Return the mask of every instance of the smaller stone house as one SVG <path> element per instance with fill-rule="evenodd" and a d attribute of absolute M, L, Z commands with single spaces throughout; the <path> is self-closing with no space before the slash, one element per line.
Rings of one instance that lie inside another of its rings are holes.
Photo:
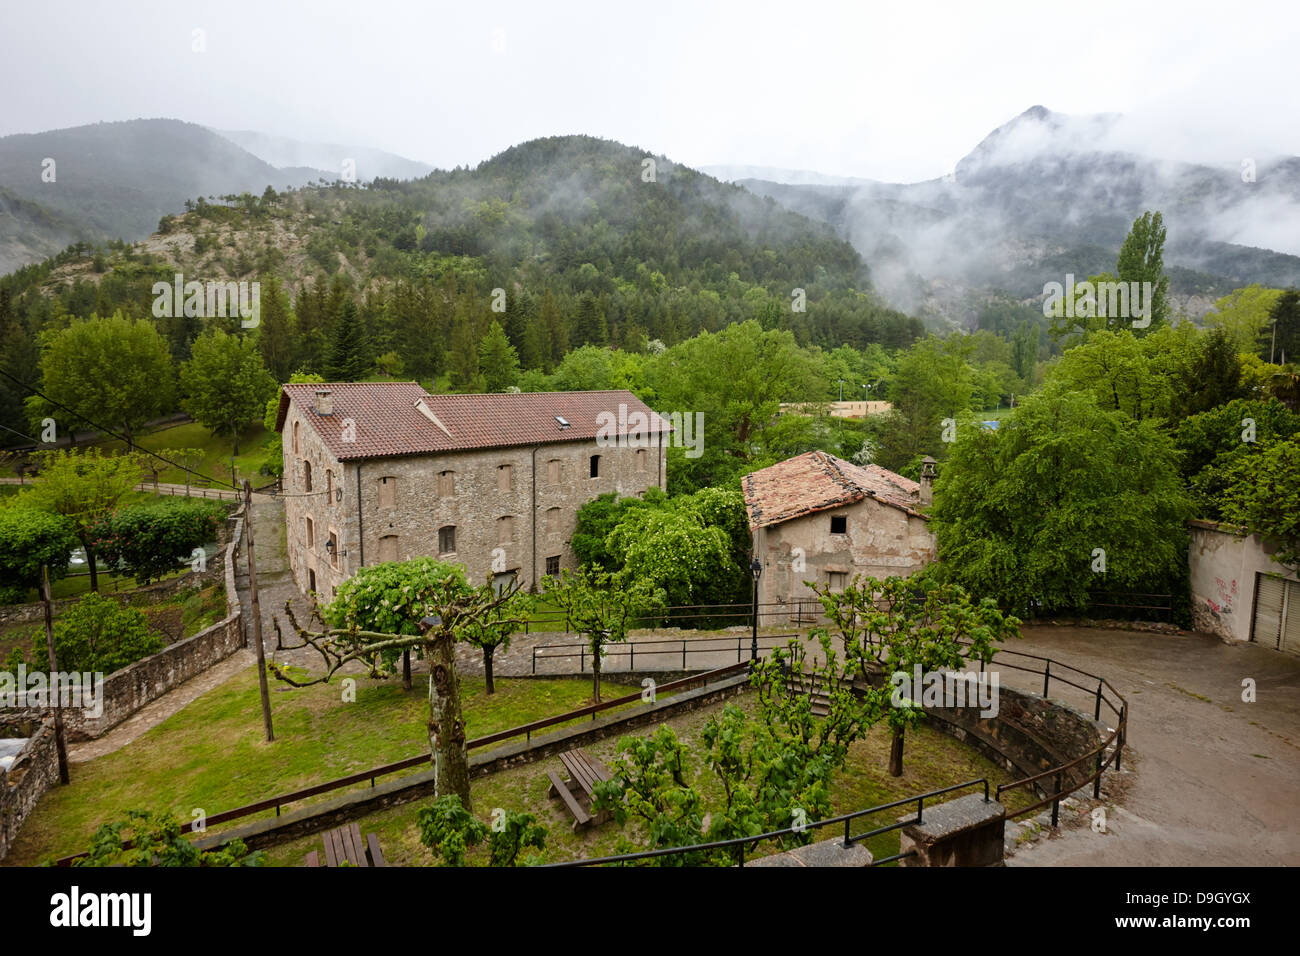
<path fill-rule="evenodd" d="M 876 465 L 859 466 L 821 451 L 813 451 L 749 474 L 742 481 L 755 555 L 763 565 L 759 585 L 759 603 L 773 605 L 796 605 L 816 598 L 806 581 L 841 589 L 859 574 L 881 578 L 909 575 L 937 559 L 936 541 L 920 508 L 930 503 L 930 476 L 921 484 Z"/>

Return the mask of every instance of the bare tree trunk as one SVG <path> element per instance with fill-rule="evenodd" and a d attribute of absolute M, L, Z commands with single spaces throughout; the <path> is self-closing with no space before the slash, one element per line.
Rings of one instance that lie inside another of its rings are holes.
<path fill-rule="evenodd" d="M 603 644 L 593 645 L 593 703 L 600 703 L 601 651 L 603 648 Z"/>
<path fill-rule="evenodd" d="M 88 542 L 87 537 L 81 537 L 81 541 L 89 572 L 91 591 L 98 592 L 97 564 L 94 553 Z"/>
<path fill-rule="evenodd" d="M 410 660 L 410 649 L 408 648 L 403 651 L 402 663 L 403 673 L 403 689 L 407 691 L 412 689 L 411 669 Z"/>
<path fill-rule="evenodd" d="M 495 649 L 495 645 L 484 645 L 482 648 L 483 653 L 486 683 L 486 692 L 489 696 L 494 693 L 493 657 Z"/>
<path fill-rule="evenodd" d="M 894 727 L 892 736 L 889 763 L 889 772 L 891 776 L 900 777 L 903 772 L 904 729 L 900 727 Z"/>
<path fill-rule="evenodd" d="M 466 810 L 472 812 L 467 751 L 465 745 L 465 729 L 462 715 L 459 685 L 455 670 L 452 637 L 440 627 L 426 647 L 426 655 L 430 661 L 429 694 L 430 705 L 429 738 L 435 774 L 435 797 L 454 794 L 459 796 Z"/>

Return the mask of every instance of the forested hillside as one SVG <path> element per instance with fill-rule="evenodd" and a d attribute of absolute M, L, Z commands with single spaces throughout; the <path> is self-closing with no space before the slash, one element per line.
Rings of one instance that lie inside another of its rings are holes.
<path fill-rule="evenodd" d="M 871 292 L 867 269 L 857 253 L 828 229 L 740 189 L 630 147 L 586 137 L 558 137 L 517 145 L 473 169 L 442 170 L 416 182 L 380 180 L 364 188 L 345 185 L 194 199 L 142 244 L 80 245 L 0 279 L 0 333 L 5 343 L 5 366 L 25 382 L 35 382 L 40 336 L 80 318 L 117 313 L 155 323 L 175 363 L 187 360 L 194 340 L 208 328 L 238 329 L 238 322 L 197 315 L 154 318 L 152 287 L 157 281 L 258 281 L 261 293 L 260 325 L 254 334 L 268 370 L 280 382 L 299 370 L 333 376 L 404 375 L 462 391 L 487 387 L 480 368 L 481 345 L 498 321 L 523 370 L 552 371 L 568 352 L 585 345 L 616 345 L 638 353 L 753 318 L 768 330 L 788 330 L 799 344 L 903 347 L 922 334 L 919 322 L 884 306 Z M 0 392 L 0 422 L 20 432 L 28 424 L 14 386 Z"/>

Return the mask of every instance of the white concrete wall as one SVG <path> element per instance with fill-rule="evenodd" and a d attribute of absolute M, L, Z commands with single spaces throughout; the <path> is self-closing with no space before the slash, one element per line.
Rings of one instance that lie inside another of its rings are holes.
<path fill-rule="evenodd" d="M 1259 535 L 1236 536 L 1231 526 L 1193 520 L 1189 524 L 1190 536 L 1189 559 L 1192 616 L 1194 629 L 1215 635 L 1227 642 L 1250 641 L 1256 574 L 1261 572 L 1299 581 L 1298 576 L 1270 558 L 1276 550 L 1261 539 Z"/>

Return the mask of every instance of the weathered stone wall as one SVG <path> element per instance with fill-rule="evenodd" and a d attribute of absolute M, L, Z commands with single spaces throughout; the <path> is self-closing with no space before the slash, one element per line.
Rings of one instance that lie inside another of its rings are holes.
<path fill-rule="evenodd" d="M 289 562 L 296 582 L 305 595 L 313 572 L 320 601 L 332 600 L 335 589 L 362 566 L 429 555 L 463 565 L 472 583 L 481 583 L 493 566 L 495 549 L 505 571 L 514 571 L 523 586 L 530 588 L 545 574 L 547 556 L 559 556 L 561 569 L 577 567 L 570 543 L 579 507 L 601 494 L 640 495 L 650 486 L 666 487 L 666 448 L 600 447 L 595 439 L 547 444 L 539 447 L 523 446 L 339 463 L 297 408 L 291 404 L 284 425 L 284 487 Z M 439 556 L 439 529 L 454 526 L 456 552 Z M 311 462 L 312 492 L 325 491 L 328 471 L 332 476 L 333 493 L 306 495 L 303 460 Z M 393 505 L 381 504 L 383 478 L 395 482 Z M 453 494 L 440 494 L 440 472 L 452 472 Z M 338 555 L 331 556 L 325 551 L 331 530 L 338 535 Z M 510 465 L 509 489 L 499 489 L 500 467 Z M 600 455 L 598 478 L 589 477 L 591 455 Z M 510 536 L 502 539 L 500 518 L 512 518 Z M 295 422 L 300 422 L 298 455 L 294 455 L 292 435 Z M 307 518 L 313 521 L 313 546 L 307 547 Z M 560 462 L 560 478 L 553 480 L 551 461 Z M 533 509 L 534 456 L 536 460 L 536 505 Z"/>
<path fill-rule="evenodd" d="M 1225 642 L 1243 642 L 1252 640 L 1252 622 L 1257 572 L 1293 580 L 1300 578 L 1272 559 L 1277 547 L 1255 535 L 1237 536 L 1232 526 L 1197 520 L 1190 522 L 1189 568 L 1193 629 L 1215 635 Z"/>
<path fill-rule="evenodd" d="M 82 741 L 99 737 L 144 706 L 233 653 L 245 644 L 240 602 L 235 583 L 235 559 L 243 518 L 230 521 L 229 541 L 224 552 L 221 572 L 225 580 L 227 615 L 222 620 L 192 636 L 106 676 L 96 695 L 102 702 L 102 713 L 93 717 L 83 709 L 64 708 L 65 738 L 70 741 Z M 15 720 L 39 718 L 46 712 L 45 708 L 18 707 L 7 710 L 5 714 Z"/>
<path fill-rule="evenodd" d="M 1004 852 L 1005 810 L 1001 804 L 980 794 L 970 794 L 923 810 L 921 823 L 911 823 L 900 830 L 900 854 L 913 853 L 898 861 L 901 867 L 974 867 L 1003 865 Z M 899 820 L 914 819 L 910 813 Z"/>
<path fill-rule="evenodd" d="M 844 507 L 825 510 L 757 530 L 757 549 L 764 567 L 760 580 L 760 600 L 764 603 L 791 603 L 816 597 L 804 581 L 826 584 L 832 571 L 845 574 L 848 581 L 857 573 L 876 577 L 907 576 L 935 560 L 937 545 L 925 519 L 869 498 Z M 831 534 L 831 518 L 846 516 L 846 534 Z M 805 566 L 801 571 L 794 566 L 801 554 Z"/>
<path fill-rule="evenodd" d="M 0 860 L 4 859 L 22 824 L 41 796 L 58 781 L 58 764 L 52 716 L 40 724 L 8 770 L 0 769 Z"/>
<path fill-rule="evenodd" d="M 1068 763 L 1095 749 L 1109 736 L 1105 727 L 1060 702 L 1000 685 L 997 715 L 982 717 L 978 706 L 926 709 L 926 724 L 971 746 L 1007 769 L 1028 776 Z M 1076 789 L 1096 768 L 1087 761 L 1063 776 L 1063 789 Z"/>

